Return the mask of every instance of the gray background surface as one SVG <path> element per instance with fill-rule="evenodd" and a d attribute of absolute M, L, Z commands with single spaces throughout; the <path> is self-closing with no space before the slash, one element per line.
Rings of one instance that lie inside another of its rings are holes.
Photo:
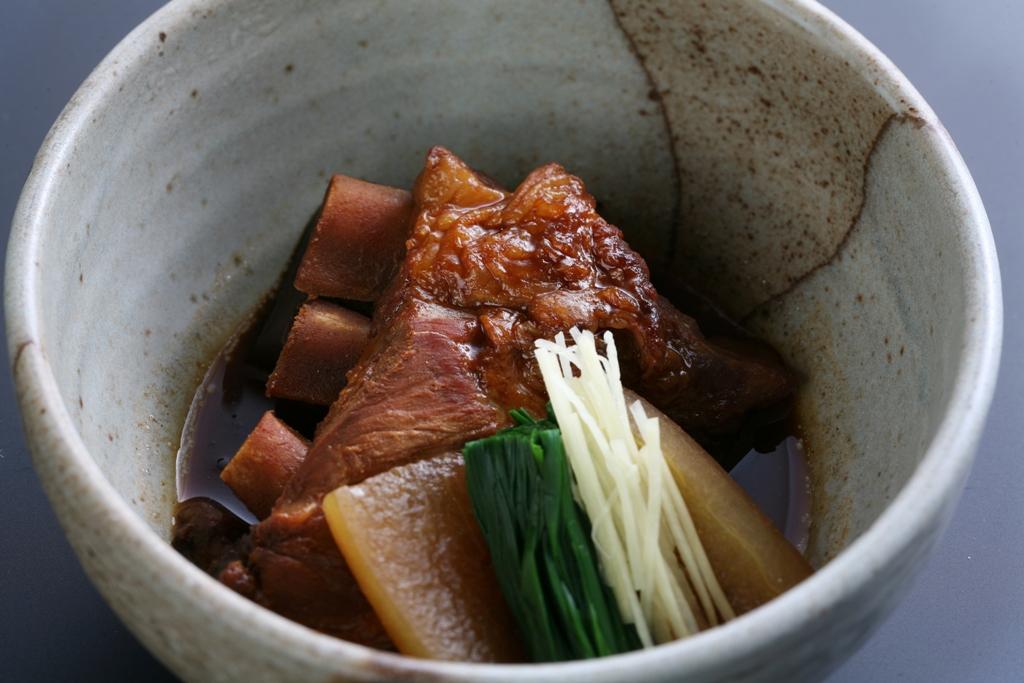
<path fill-rule="evenodd" d="M 1006 334 L 998 391 L 977 462 L 950 528 L 907 599 L 864 648 L 836 673 L 830 681 L 1024 681 L 1024 460 L 1020 452 L 1024 431 L 1020 397 L 1024 391 L 1022 296 L 1024 292 L 1024 236 L 1020 224 L 1024 208 L 1024 153 L 1021 129 L 1024 119 L 1024 2 L 1018 0 L 829 0 L 825 3 L 887 53 L 929 101 L 954 138 L 976 180 L 990 216 L 1002 267 L 1006 315 Z M 8 370 L 0 370 L 0 679 L 14 681 L 161 681 L 174 679 L 126 631 L 88 582 L 63 537 L 32 470 L 16 409 Z M 5 232 L 36 150 L 48 129 L 80 82 L 121 37 L 163 3 L 157 0 L 0 0 L 0 224 Z"/>

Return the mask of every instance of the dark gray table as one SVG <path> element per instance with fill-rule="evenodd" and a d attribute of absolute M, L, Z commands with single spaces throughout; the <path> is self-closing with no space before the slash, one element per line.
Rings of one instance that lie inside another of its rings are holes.
<path fill-rule="evenodd" d="M 996 399 L 977 463 L 951 527 L 908 598 L 868 644 L 831 678 L 835 681 L 1024 681 L 1024 459 L 1018 449 L 1024 441 L 1020 398 L 1024 390 L 1022 298 L 1023 288 L 1024 151 L 1021 130 L 1024 119 L 1024 3 L 1019 0 L 826 0 L 830 6 L 889 55 L 930 102 L 955 139 L 976 180 L 991 218 L 1003 271 L 1006 329 L 1002 370 Z M 0 679 L 14 681 L 160 681 L 174 678 L 137 644 L 89 584 L 62 535 L 33 472 L 22 435 L 7 369 L 0 372 Z M 160 0 L 2 0 L 0 7 L 0 225 L 7 225 L 34 155 L 52 121 L 89 71 L 127 32 L 161 4 Z"/>

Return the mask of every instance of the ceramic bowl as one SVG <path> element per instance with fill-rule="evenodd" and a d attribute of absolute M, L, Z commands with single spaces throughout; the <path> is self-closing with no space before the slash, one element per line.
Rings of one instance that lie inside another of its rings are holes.
<path fill-rule="evenodd" d="M 425 3 L 238 0 L 176 0 L 139 26 L 107 57 L 77 92 L 44 142 L 16 212 L 6 272 L 7 329 L 17 392 L 37 470 L 78 556 L 97 587 L 142 642 L 183 679 L 197 681 L 459 680 L 464 681 L 700 681 L 811 680 L 823 677 L 865 640 L 902 595 L 947 521 L 970 465 L 994 387 L 1001 336 L 1001 299 L 992 237 L 977 191 L 954 145 L 928 105 L 885 57 L 827 10 L 802 0 L 548 2 L 442 1 Z M 168 546 L 178 438 L 190 397 L 214 352 L 273 284 L 332 171 L 408 187 L 430 145 L 443 144 L 509 185 L 541 161 L 558 160 L 586 181 L 607 215 L 648 258 L 657 277 L 680 277 L 717 297 L 729 312 L 776 345 L 804 378 L 797 411 L 809 457 L 813 501 L 809 557 L 819 572 L 783 597 L 721 628 L 650 651 L 594 661 L 538 666 L 488 666 L 421 661 L 369 650 L 312 632 L 242 599 L 191 565 Z"/>

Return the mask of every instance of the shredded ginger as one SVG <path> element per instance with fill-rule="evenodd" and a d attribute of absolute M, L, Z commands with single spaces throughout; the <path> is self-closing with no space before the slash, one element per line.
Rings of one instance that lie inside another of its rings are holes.
<path fill-rule="evenodd" d="M 535 353 L 563 439 L 569 465 L 575 481 L 574 494 L 590 519 L 604 581 L 610 586 L 625 621 L 633 624 L 644 647 L 690 635 L 704 627 L 716 625 L 736 616 L 716 578 L 683 499 L 661 451 L 659 420 L 648 416 L 638 401 L 627 407 L 623 391 L 614 339 L 608 331 L 602 337 L 607 355 L 599 355 L 594 333 L 573 328 L 570 332 L 574 346 L 567 346 L 564 333 L 553 340 L 537 340 Z"/>

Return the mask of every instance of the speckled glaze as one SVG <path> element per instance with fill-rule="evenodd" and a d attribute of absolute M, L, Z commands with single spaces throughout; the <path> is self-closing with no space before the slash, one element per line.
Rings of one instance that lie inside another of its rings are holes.
<path fill-rule="evenodd" d="M 744 681 L 820 679 L 867 637 L 903 593 L 949 517 L 971 462 L 993 389 L 1002 332 L 998 269 L 985 212 L 963 161 L 927 104 L 878 50 L 818 5 L 800 0 L 419 3 L 238 0 L 177 0 L 140 25 L 91 75 L 57 121 L 40 152 L 15 216 L 6 272 L 7 331 L 17 391 L 37 469 L 72 544 L 91 578 L 134 633 L 177 674 L 191 681 Z M 647 257 L 658 279 L 677 277 L 700 286 L 778 347 L 806 379 L 797 406 L 811 465 L 814 514 L 809 555 L 820 571 L 790 593 L 728 625 L 655 650 L 591 662 L 523 667 L 446 664 L 379 653 L 313 633 L 236 596 L 178 556 L 167 543 L 174 492 L 174 452 L 189 399 L 209 358 L 272 284 L 332 171 L 407 187 L 431 144 L 444 144 L 509 185 L 538 163 L 556 159 L 585 179 L 607 215 Z"/>

